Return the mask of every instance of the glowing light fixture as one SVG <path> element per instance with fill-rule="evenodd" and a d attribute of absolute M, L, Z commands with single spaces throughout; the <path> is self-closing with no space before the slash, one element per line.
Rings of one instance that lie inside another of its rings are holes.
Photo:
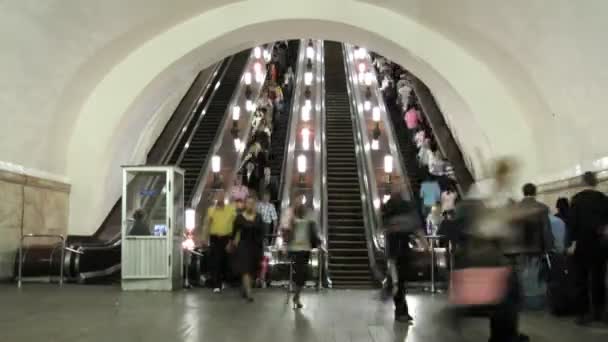
<path fill-rule="evenodd" d="M 358 59 L 364 59 L 366 57 L 367 53 L 366 49 L 361 47 L 357 49 L 355 53 Z"/>
<path fill-rule="evenodd" d="M 385 194 L 383 197 L 382 201 L 383 203 L 387 203 L 390 199 L 390 195 L 389 194 Z"/>
<path fill-rule="evenodd" d="M 214 155 L 212 158 L 211 163 L 212 161 L 212 171 L 213 173 L 217 173 L 220 172 L 221 163 L 221 159 L 220 156 Z"/>
<path fill-rule="evenodd" d="M 307 58 L 312 59 L 314 56 L 314 52 L 315 54 L 314 48 L 312 46 L 308 46 L 306 49 L 306 54 Z"/>
<path fill-rule="evenodd" d="M 254 109 L 253 102 L 251 100 L 247 100 L 246 103 L 246 110 L 252 112 Z"/>
<path fill-rule="evenodd" d="M 365 75 L 365 85 L 367 86 L 371 86 L 373 80 L 373 76 L 371 72 L 367 72 Z"/>
<path fill-rule="evenodd" d="M 262 68 L 261 64 L 258 62 L 257 61 L 254 65 L 254 71 L 257 75 L 258 74 L 261 72 Z"/>
<path fill-rule="evenodd" d="M 371 143 L 371 149 L 375 151 L 379 150 L 379 140 L 377 139 L 373 139 Z"/>
<path fill-rule="evenodd" d="M 393 157 L 390 155 L 386 155 L 384 158 L 384 170 L 386 174 L 391 174 L 393 171 Z"/>
<path fill-rule="evenodd" d="M 372 118 L 374 122 L 379 122 L 381 117 L 380 107 L 374 107 L 373 110 L 372 114 Z"/>
<path fill-rule="evenodd" d="M 238 106 L 234 106 L 232 112 L 232 117 L 233 121 L 238 121 L 240 118 L 240 107 L 237 105 Z"/>
<path fill-rule="evenodd" d="M 307 166 L 307 159 L 305 155 L 299 155 L 297 159 L 297 167 L 298 171 L 300 174 L 304 174 L 306 172 Z"/>
<path fill-rule="evenodd" d="M 364 73 L 366 69 L 366 67 L 365 63 L 361 62 L 363 63 L 359 63 L 358 66 L 359 73 Z"/>
<path fill-rule="evenodd" d="M 310 99 L 306 99 L 305 102 L 304 106 L 310 108 L 312 108 L 312 103 Z"/>
<path fill-rule="evenodd" d="M 302 121 L 307 122 L 310 120 L 310 115 L 311 109 L 312 108 L 306 106 L 302 107 Z"/>
<path fill-rule="evenodd" d="M 190 208 L 185 210 L 185 227 L 189 233 L 195 229 L 195 210 Z"/>
<path fill-rule="evenodd" d="M 305 84 L 306 86 L 310 86 L 312 83 L 313 77 L 312 72 L 306 72 L 304 76 L 305 76 L 305 80 L 304 78 Z"/>
<path fill-rule="evenodd" d="M 262 84 L 264 80 L 264 76 L 260 73 L 256 73 L 256 74 L 255 78 L 257 83 Z"/>
<path fill-rule="evenodd" d="M 265 49 L 263 53 L 264 57 L 264 59 L 267 63 L 268 62 L 271 60 L 271 53 Z"/>
<path fill-rule="evenodd" d="M 242 150 L 242 144 L 240 138 L 236 138 L 234 139 L 234 143 L 235 151 L 237 152 L 241 152 Z"/>
<path fill-rule="evenodd" d="M 302 195 L 302 199 L 301 201 L 302 205 L 305 205 L 307 203 L 307 199 L 306 195 Z"/>
<path fill-rule="evenodd" d="M 250 86 L 252 82 L 252 77 L 251 72 L 246 72 L 244 75 L 244 81 L 247 86 Z"/>
<path fill-rule="evenodd" d="M 369 111 L 371 108 L 371 102 L 368 100 L 367 99 L 364 103 L 364 107 L 365 111 Z"/>
<path fill-rule="evenodd" d="M 189 142 L 186 142 L 184 146 L 185 149 L 188 149 L 189 147 Z"/>
<path fill-rule="evenodd" d="M 256 47 L 254 50 L 254 56 L 256 59 L 260 59 L 262 56 L 262 52 L 260 47 Z"/>
<path fill-rule="evenodd" d="M 302 131 L 302 146 L 303 150 L 308 151 L 310 148 L 310 139 L 309 141 L 310 134 L 310 130 L 307 128 L 303 128 Z"/>
<path fill-rule="evenodd" d="M 191 237 L 182 242 L 182 248 L 188 250 L 192 250 L 195 248 L 195 244 Z"/>

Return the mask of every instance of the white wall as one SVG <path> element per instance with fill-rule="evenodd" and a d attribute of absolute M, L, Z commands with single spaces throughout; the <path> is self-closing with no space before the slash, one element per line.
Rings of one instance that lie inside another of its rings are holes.
<path fill-rule="evenodd" d="M 119 189 L 119 165 L 137 162 L 155 135 L 151 132 L 140 139 L 141 132 L 157 131 L 184 89 L 182 81 L 189 83 L 197 70 L 241 48 L 276 39 L 310 36 L 352 42 L 372 48 L 411 69 L 431 88 L 468 157 L 478 166 L 486 159 L 503 154 L 518 154 L 526 166 L 522 178 L 556 177 L 562 169 L 572 169 L 579 164 L 586 169 L 592 160 L 608 154 L 600 136 L 607 119 L 598 109 L 605 103 L 599 91 L 608 87 L 608 77 L 602 63 L 608 54 L 601 41 L 607 25 L 600 16 L 608 9 L 607 2 L 592 0 L 576 5 L 567 0 L 508 1 L 465 0 L 457 2 L 421 0 L 384 1 L 373 7 L 362 1 L 343 0 L 295 2 L 284 12 L 281 1 L 235 1 L 221 8 L 227 1 L 108 0 L 103 2 L 68 0 L 13 0 L 0 3 L 0 22 L 10 29 L 0 31 L 4 47 L 0 59 L 0 112 L 6 125 L 0 126 L 0 160 L 67 177 L 72 184 L 70 232 L 84 234 L 94 231 L 116 199 Z M 148 123 L 156 115 L 156 125 Z"/>

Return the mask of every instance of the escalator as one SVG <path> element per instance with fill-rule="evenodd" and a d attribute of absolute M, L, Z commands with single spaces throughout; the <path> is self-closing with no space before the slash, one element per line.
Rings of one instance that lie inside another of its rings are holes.
<path fill-rule="evenodd" d="M 292 114 L 291 112 L 293 96 L 293 85 L 292 88 L 292 94 L 285 94 L 284 113 L 277 118 L 277 122 L 274 125 L 272 135 L 272 140 L 270 149 L 272 158 L 270 162 L 271 174 L 275 179 L 280 180 L 284 162 L 284 156 L 287 144 L 287 137 L 288 135 L 290 118 Z M 290 58 L 291 66 L 295 74 L 297 74 L 298 70 L 296 70 L 297 58 L 297 52 L 299 47 L 300 40 L 294 40 L 289 42 L 288 46 L 290 51 L 294 49 L 295 59 Z"/>
<path fill-rule="evenodd" d="M 251 51 L 245 50 L 225 60 L 213 76 L 210 85 L 216 85 L 211 91 L 207 91 L 202 96 L 191 88 L 174 113 L 175 117 L 181 107 L 195 108 L 190 118 L 174 130 L 167 130 L 174 118 L 170 120 L 158 140 L 172 141 L 171 145 L 157 143 L 148 155 L 156 157 L 147 160 L 148 164 L 178 165 L 185 170 L 185 200 L 189 201 L 195 188 L 199 176 L 208 163 L 207 158 L 218 130 L 225 115 L 227 106 L 237 86 Z M 121 200 L 119 200 L 110 212 L 98 230 L 90 237 L 75 236 L 68 237 L 67 245 L 78 252 L 68 251 L 63 261 L 59 258 L 60 253 L 56 252 L 57 246 L 34 246 L 28 249 L 23 266 L 23 277 L 30 277 L 54 275 L 59 274 L 60 261 L 64 263 L 65 274 L 68 278 L 84 282 L 102 282 L 115 280 L 120 271 L 121 235 Z M 167 149 L 164 153 L 156 152 L 156 149 Z M 197 77 L 193 85 L 200 83 Z M 185 103 L 187 97 L 190 103 Z M 168 138 L 172 133 L 174 138 Z"/>
<path fill-rule="evenodd" d="M 414 138 L 404 124 L 402 113 L 398 105 L 388 102 L 385 102 L 387 111 L 390 117 L 394 131 L 398 144 L 397 144 L 406 170 L 410 188 L 415 197 L 418 198 L 421 184 L 424 180 L 428 171 L 419 164 L 417 157 L 418 151 L 413 139 Z"/>
<path fill-rule="evenodd" d="M 226 112 L 227 107 L 239 81 L 250 53 L 248 49 L 235 55 L 232 62 L 220 84 L 203 118 L 195 128 L 195 131 L 190 140 L 178 146 L 183 149 L 180 154 L 174 153 L 168 164 L 173 165 L 177 165 L 185 170 L 184 183 L 184 201 L 189 204 L 200 175 L 208 161 L 208 155 L 217 134 Z"/>
<path fill-rule="evenodd" d="M 343 59 L 342 44 L 334 42 L 325 42 L 325 104 L 326 124 L 327 202 L 328 250 L 329 254 L 328 271 L 334 287 L 351 288 L 365 288 L 374 286 L 375 282 L 370 266 L 363 212 L 353 128 Z"/>

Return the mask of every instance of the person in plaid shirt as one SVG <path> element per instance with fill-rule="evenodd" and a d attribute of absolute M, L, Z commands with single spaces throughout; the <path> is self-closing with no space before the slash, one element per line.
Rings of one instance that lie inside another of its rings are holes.
<path fill-rule="evenodd" d="M 258 203 L 257 211 L 261 216 L 262 220 L 264 224 L 264 230 L 265 240 L 269 240 L 267 235 L 272 234 L 274 231 L 277 224 L 278 218 L 277 212 L 274 204 L 270 202 L 270 192 L 264 192 L 262 197 L 262 201 Z"/>

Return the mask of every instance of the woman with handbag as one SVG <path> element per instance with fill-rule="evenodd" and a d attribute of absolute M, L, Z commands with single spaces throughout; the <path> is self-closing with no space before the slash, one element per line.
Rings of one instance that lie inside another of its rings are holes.
<path fill-rule="evenodd" d="M 251 294 L 252 288 L 252 280 L 259 267 L 262 254 L 263 238 L 263 223 L 261 217 L 256 211 L 256 200 L 251 194 L 246 199 L 244 211 L 237 216 L 234 222 L 233 230 L 231 240 L 228 246 L 229 251 L 234 254 L 233 263 L 233 268 L 234 272 L 241 275 L 242 279 L 242 285 L 243 297 L 250 302 L 254 302 Z"/>
<path fill-rule="evenodd" d="M 301 309 L 303 305 L 300 300 L 300 295 L 303 288 L 308 277 L 308 265 L 310 257 L 310 251 L 319 246 L 321 241 L 316 224 L 313 220 L 307 217 L 308 210 L 302 202 L 302 196 L 297 196 L 294 202 L 293 213 L 286 223 L 282 228 L 282 234 L 283 238 L 287 243 L 287 249 L 293 264 L 295 289 L 293 299 L 293 305 L 294 309 Z"/>
<path fill-rule="evenodd" d="M 514 228 L 511 224 L 526 213 L 517 212 L 509 203 L 509 189 L 512 184 L 515 161 L 506 158 L 497 161 L 494 167 L 494 177 L 482 188 L 481 184 L 476 184 L 465 200 L 460 203 L 456 211 L 460 221 L 464 228 L 455 257 L 455 267 L 451 274 L 449 299 L 452 306 L 452 316 L 456 329 L 459 325 L 457 321 L 471 313 L 484 313 L 490 318 L 490 342 L 523 342 L 529 340 L 528 336 L 520 333 L 518 325 L 521 291 L 517 273 L 511 262 L 504 254 L 504 246 L 509 244 L 514 236 Z"/>

